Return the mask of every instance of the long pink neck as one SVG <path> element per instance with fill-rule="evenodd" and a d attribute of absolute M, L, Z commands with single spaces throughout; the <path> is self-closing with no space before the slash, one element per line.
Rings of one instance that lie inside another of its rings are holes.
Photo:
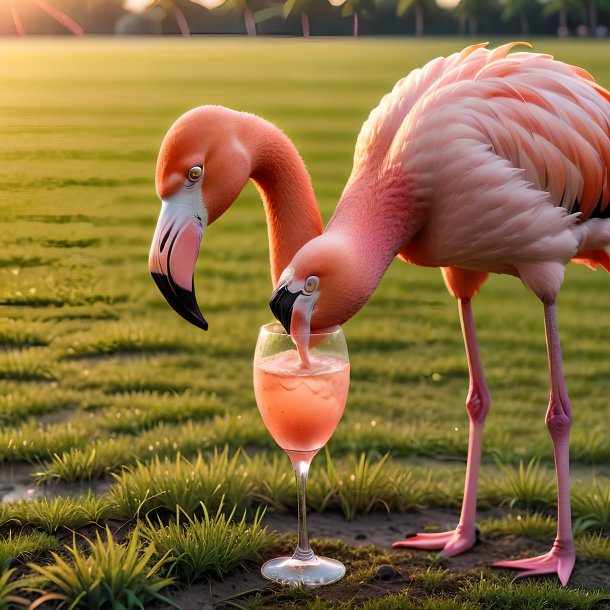
<path fill-rule="evenodd" d="M 322 233 L 323 224 L 309 175 L 303 161 L 289 138 L 275 126 L 257 117 L 253 117 L 249 130 L 253 155 L 252 171 L 250 177 L 258 189 L 263 201 L 267 218 L 272 279 L 275 286 L 282 272 L 299 249 L 307 242 Z"/>
<path fill-rule="evenodd" d="M 329 235 L 339 235 L 349 244 L 350 260 L 349 279 L 354 300 L 352 315 L 366 303 L 396 255 L 418 230 L 420 221 L 411 203 L 408 186 L 398 171 L 395 175 L 388 172 L 378 177 L 365 174 L 351 178 L 346 187 L 336 210 L 325 231 Z"/>

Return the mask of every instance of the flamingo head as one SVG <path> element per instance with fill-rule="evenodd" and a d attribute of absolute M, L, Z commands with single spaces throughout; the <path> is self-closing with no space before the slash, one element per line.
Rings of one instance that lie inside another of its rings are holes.
<path fill-rule="evenodd" d="M 149 269 L 162 294 L 177 313 L 197 327 L 207 330 L 208 325 L 199 308 L 194 289 L 194 271 L 204 231 L 208 225 L 221 215 L 235 200 L 250 176 L 250 159 L 240 139 L 239 113 L 222 107 L 204 106 L 192 110 L 181 116 L 166 134 L 159 153 L 156 171 L 156 188 L 162 204 L 149 255 Z"/>
<path fill-rule="evenodd" d="M 366 299 L 358 287 L 360 274 L 347 242 L 341 237 L 326 233 L 305 244 L 297 253 L 289 265 L 284 271 L 270 300 L 270 306 L 275 316 L 289 333 L 307 334 L 310 330 L 320 330 L 342 324 L 354 315 L 362 306 Z"/>

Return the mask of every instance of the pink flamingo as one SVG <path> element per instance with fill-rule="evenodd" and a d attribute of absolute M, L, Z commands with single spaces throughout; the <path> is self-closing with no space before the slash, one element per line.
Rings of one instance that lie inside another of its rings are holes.
<path fill-rule="evenodd" d="M 557 573 L 564 586 L 568 582 L 575 560 L 571 521 L 568 442 L 572 413 L 564 379 L 555 305 L 567 262 L 571 260 L 596 268 L 600 264 L 610 273 L 610 257 L 605 249 L 610 245 L 610 95 L 583 70 L 535 53 L 508 53 L 517 42 L 489 51 L 484 44 L 471 46 L 447 58 L 437 58 L 398 82 L 365 122 L 357 141 L 353 170 L 337 208 L 323 235 L 305 244 L 284 271 L 269 304 L 287 330 L 303 332 L 345 322 L 367 302 L 395 255 L 415 265 L 441 267 L 447 288 L 458 302 L 470 375 L 470 387 L 466 402 L 470 423 L 466 481 L 460 522 L 453 532 L 414 535 L 393 546 L 440 550 L 447 557 L 463 552 L 474 545 L 477 488 L 484 423 L 491 403 L 477 345 L 471 300 L 491 272 L 515 275 L 543 302 L 550 377 L 550 400 L 545 420 L 553 442 L 558 490 L 558 529 L 554 544 L 549 553 L 530 559 L 500 562 L 493 565 L 522 570 L 521 575 Z"/>
<path fill-rule="evenodd" d="M 275 126 L 259 117 L 218 106 L 204 106 L 192 110 L 181 116 L 169 130 L 162 144 L 157 163 L 156 184 L 162 207 L 150 251 L 149 268 L 162 293 L 177 313 L 198 327 L 207 330 L 207 324 L 195 299 L 193 273 L 204 230 L 231 206 L 249 179 L 253 181 L 261 195 L 266 210 L 269 238 L 272 282 L 276 286 L 280 274 L 301 246 L 322 233 L 323 225 L 309 176 L 302 160 L 289 138 Z"/>

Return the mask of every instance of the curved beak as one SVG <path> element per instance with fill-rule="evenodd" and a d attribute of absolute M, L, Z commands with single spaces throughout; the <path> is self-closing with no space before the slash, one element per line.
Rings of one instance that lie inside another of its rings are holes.
<path fill-rule="evenodd" d="M 319 295 L 318 291 L 306 292 L 302 281 L 293 281 L 291 268 L 287 268 L 280 279 L 277 287 L 271 297 L 269 304 L 274 315 L 288 333 L 309 334 L 311 318 L 315 304 Z"/>
<path fill-rule="evenodd" d="M 172 197 L 164 200 L 151 246 L 149 258 L 149 266 L 152 276 L 163 295 L 174 310 L 187 321 L 206 331 L 208 326 L 198 306 L 194 289 L 194 271 L 204 230 L 204 221 L 193 205 L 191 192 L 188 197 Z"/>
<path fill-rule="evenodd" d="M 273 293 L 269 302 L 269 305 L 275 317 L 282 325 L 289 335 L 291 331 L 291 323 L 294 305 L 299 296 L 303 294 L 301 291 L 294 293 L 289 290 L 287 284 L 280 284 Z"/>

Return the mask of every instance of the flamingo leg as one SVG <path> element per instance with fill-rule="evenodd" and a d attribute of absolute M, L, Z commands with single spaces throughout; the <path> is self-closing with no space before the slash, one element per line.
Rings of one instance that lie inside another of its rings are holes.
<path fill-rule="evenodd" d="M 448 557 L 467 551 L 476 543 L 477 535 L 475 524 L 479 471 L 481 459 L 484 423 L 490 406 L 490 397 L 478 349 L 475 324 L 471 299 L 458 299 L 460 316 L 470 375 L 470 384 L 466 405 L 470 421 L 469 432 L 469 444 L 463 504 L 459 523 L 455 530 L 439 533 L 429 534 L 421 533 L 394 543 L 392 548 L 416 548 L 430 550 L 441 550 L 441 554 Z"/>
<path fill-rule="evenodd" d="M 545 420 L 553 442 L 558 492 L 558 510 L 557 514 L 558 524 L 557 535 L 551 550 L 546 554 L 528 559 L 498 562 L 493 566 L 522 570 L 517 577 L 556 573 L 565 587 L 569 579 L 575 562 L 575 554 L 572 531 L 569 480 L 569 435 L 572 419 L 572 412 L 563 374 L 561 352 L 557 324 L 555 303 L 545 304 L 545 324 L 550 376 L 550 400 Z"/>

